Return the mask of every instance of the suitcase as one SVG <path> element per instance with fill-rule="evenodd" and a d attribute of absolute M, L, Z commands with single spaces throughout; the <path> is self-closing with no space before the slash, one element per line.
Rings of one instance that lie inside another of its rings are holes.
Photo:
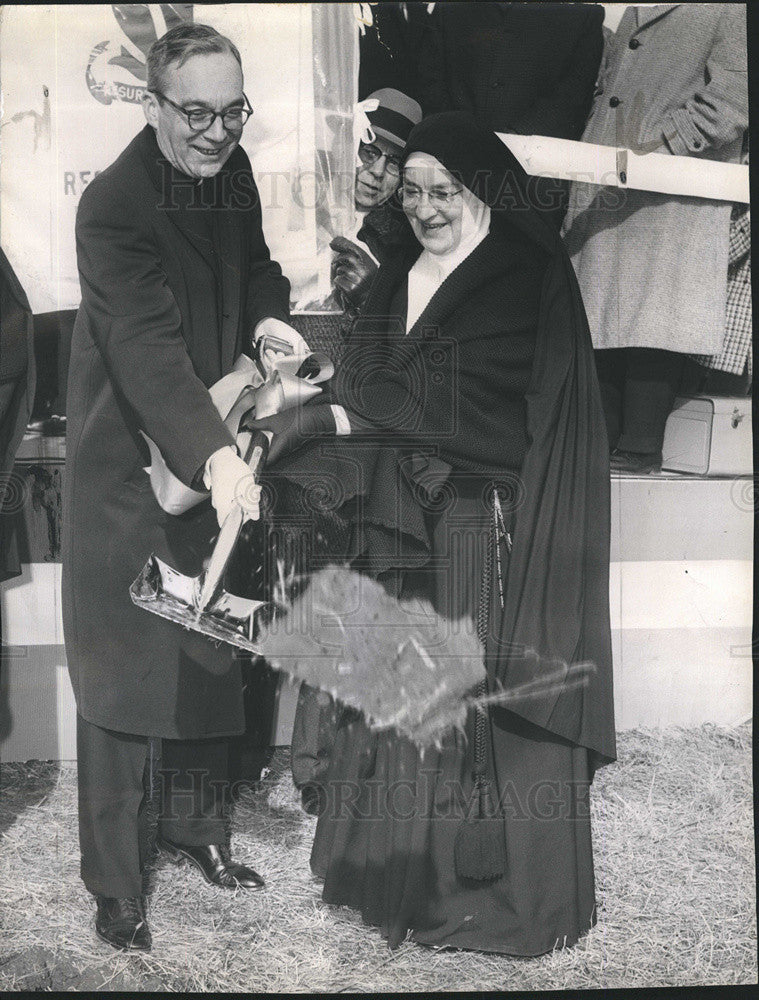
<path fill-rule="evenodd" d="M 701 395 L 692 397 L 678 397 L 667 421 L 663 444 L 662 469 L 712 476 L 730 476 L 753 475 L 752 416 L 751 397 L 721 397 Z"/>

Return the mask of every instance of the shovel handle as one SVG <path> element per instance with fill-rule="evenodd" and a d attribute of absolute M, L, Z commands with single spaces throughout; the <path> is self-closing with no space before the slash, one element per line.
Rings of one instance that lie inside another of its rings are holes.
<path fill-rule="evenodd" d="M 257 474 L 267 455 L 270 441 L 270 437 L 264 432 L 259 430 L 252 435 L 245 452 L 243 459 L 249 466 L 253 475 Z"/>
<path fill-rule="evenodd" d="M 228 562 L 244 523 L 244 511 L 239 505 L 234 504 L 221 527 L 217 541 L 211 556 L 208 568 L 202 580 L 196 603 L 196 609 L 202 613 L 217 591 Z M 268 448 L 269 440 L 264 432 L 258 431 L 251 437 L 244 459 L 255 476 L 261 466 Z"/>
<path fill-rule="evenodd" d="M 265 363 L 264 358 L 265 351 L 269 348 L 291 356 L 294 352 L 292 345 L 286 341 L 272 336 L 263 335 L 259 338 L 254 347 L 253 355 L 253 359 L 262 377 L 265 379 L 269 373 Z"/>
<path fill-rule="evenodd" d="M 270 335 L 262 335 L 258 343 L 262 345 L 262 352 L 269 348 L 285 353 L 287 355 L 292 355 L 294 352 L 293 346 L 287 341 Z"/>
<path fill-rule="evenodd" d="M 237 504 L 233 504 L 222 525 L 216 543 L 212 552 L 207 570 L 201 579 L 199 590 L 195 604 L 196 610 L 202 613 L 216 593 L 233 549 L 241 530 L 243 522 L 243 509 Z"/>

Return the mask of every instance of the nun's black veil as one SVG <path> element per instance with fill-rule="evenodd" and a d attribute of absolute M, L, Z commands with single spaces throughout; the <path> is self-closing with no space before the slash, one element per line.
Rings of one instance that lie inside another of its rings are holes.
<path fill-rule="evenodd" d="M 561 240 L 555 226 L 530 204 L 528 177 L 520 163 L 513 154 L 495 134 L 480 127 L 465 112 L 455 111 L 430 115 L 413 128 L 404 151 L 404 163 L 413 152 L 423 152 L 435 157 L 451 174 L 491 208 L 492 217 L 496 223 L 502 218 L 522 231 L 525 236 L 550 254 L 559 253 Z"/>
<path fill-rule="evenodd" d="M 514 695 L 508 707 L 529 721 L 590 750 L 593 768 L 615 758 L 609 601 L 609 541 L 610 519 L 608 446 L 587 320 L 574 271 L 556 227 L 529 203 L 526 173 L 509 149 L 494 134 L 482 129 L 464 112 L 445 112 L 425 118 L 410 134 L 404 157 L 420 151 L 435 157 L 453 175 L 491 208 L 491 228 L 513 226 L 550 255 L 543 287 L 532 378 L 526 396 L 529 445 L 521 472 L 525 501 L 518 510 L 499 641 L 489 651 L 496 678 Z"/>

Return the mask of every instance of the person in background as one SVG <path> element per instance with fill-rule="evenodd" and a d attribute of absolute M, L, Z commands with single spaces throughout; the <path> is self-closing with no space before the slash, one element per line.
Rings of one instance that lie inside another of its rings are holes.
<path fill-rule="evenodd" d="M 752 376 L 752 332 L 751 247 L 751 218 L 748 204 L 735 204 L 732 209 L 730 222 L 725 329 L 721 352 L 713 356 L 693 355 L 693 361 L 697 362 L 698 377 L 693 388 L 695 392 L 705 392 L 720 395 L 745 395 L 751 392 Z M 748 157 L 744 154 L 743 160 L 747 163 Z"/>
<path fill-rule="evenodd" d="M 575 182 L 565 223 L 565 239 L 579 279 L 594 343 L 609 435 L 613 471 L 645 474 L 659 469 L 665 426 L 681 380 L 687 354 L 716 355 L 723 347 L 731 203 L 627 189 L 621 192 Z M 739 163 L 743 135 L 748 123 L 745 5 L 682 4 L 628 7 L 610 41 L 591 116 L 583 135 L 583 141 L 661 154 Z"/>
<path fill-rule="evenodd" d="M 378 100 L 378 108 L 367 113 L 374 137 L 371 142 L 360 141 L 357 155 L 359 163 L 356 170 L 354 195 L 356 222 L 353 231 L 332 241 L 331 246 L 335 253 L 331 268 L 332 285 L 344 309 L 352 318 L 359 313 L 377 269 L 391 250 L 401 244 L 410 234 L 405 218 L 399 207 L 390 202 L 400 183 L 400 162 L 408 135 L 412 127 L 421 120 L 422 112 L 418 103 L 397 90 L 386 88 L 369 95 L 368 100 Z"/>
<path fill-rule="evenodd" d="M 33 410 L 36 380 L 34 345 L 33 316 L 28 299 L 5 253 L 0 248 L 0 582 L 21 574 L 19 547 L 20 517 L 20 480 L 13 476 L 15 457 Z M 0 621 L 0 640 L 2 634 Z"/>
<path fill-rule="evenodd" d="M 330 294 L 319 302 L 316 281 L 302 294 L 296 309 L 308 311 L 318 303 L 319 310 L 330 309 L 325 315 L 333 319 L 338 310 L 343 315 L 328 325 L 326 342 L 312 345 L 327 350 L 335 363 L 339 358 L 342 340 L 359 311 L 378 266 L 391 248 L 397 246 L 409 233 L 401 208 L 390 203 L 400 181 L 398 166 L 409 130 L 421 119 L 422 113 L 418 103 L 399 91 L 384 87 L 368 96 L 367 101 L 378 102 L 376 109 L 365 114 L 374 137 L 359 142 L 353 186 L 355 221 L 351 231 L 332 238 L 330 245 Z M 316 331 L 317 341 L 324 340 L 324 331 Z M 363 114 L 363 101 L 356 109 Z"/>
<path fill-rule="evenodd" d="M 603 8 L 598 4 L 560 3 L 436 2 L 419 50 L 418 96 L 425 115 L 444 110 L 466 110 L 484 127 L 495 131 L 573 139 L 580 139 L 592 102 L 593 92 L 603 52 Z M 568 188 L 566 182 L 536 177 L 528 183 L 528 192 L 536 207 L 544 209 L 558 226 L 566 210 Z"/>
<path fill-rule="evenodd" d="M 230 648 L 133 606 L 128 589 L 152 552 L 190 576 L 199 574 L 221 523 L 238 506 L 249 519 L 259 516 L 259 489 L 207 391 L 260 336 L 272 334 L 298 345 L 302 340 L 288 324 L 290 284 L 271 257 L 262 231 L 261 206 L 248 159 L 239 142 L 252 110 L 244 91 L 240 54 L 232 42 L 209 26 L 183 23 L 156 41 L 149 51 L 144 111 L 147 123 L 118 158 L 85 189 L 77 213 L 76 238 L 82 297 L 73 332 L 67 401 L 67 456 L 63 508 L 63 624 L 68 665 L 77 704 L 77 743 L 81 876 L 96 900 L 96 934 L 118 949 L 146 951 L 152 946 L 143 897 L 143 872 L 150 845 L 148 796 L 161 758 L 163 779 L 158 832 L 162 854 L 195 867 L 209 884 L 228 890 L 260 890 L 264 880 L 251 868 L 231 859 L 224 813 L 228 776 L 228 737 L 244 730 L 241 669 Z M 150 461 L 141 430 L 155 442 L 170 467 L 185 485 L 209 488 L 211 501 L 178 518 L 164 513 L 154 497 L 145 467 Z"/>
<path fill-rule="evenodd" d="M 360 313 L 378 267 L 412 235 L 402 209 L 390 202 L 400 183 L 400 162 L 411 128 L 421 120 L 421 108 L 414 100 L 396 90 L 384 88 L 368 96 L 379 101 L 378 107 L 367 114 L 374 136 L 372 143 L 360 142 L 355 182 L 356 227 L 350 235 L 333 240 L 332 282 L 334 291 L 344 309 L 341 325 L 341 337 L 347 336 L 354 321 Z M 300 691 L 294 723 L 291 755 L 293 779 L 301 794 L 304 810 L 313 814 L 319 810 L 321 780 L 327 768 L 335 732 L 336 708 L 330 696 L 303 684 Z M 339 356 L 342 344 L 333 351 Z"/>
<path fill-rule="evenodd" d="M 393 88 L 416 98 L 419 46 L 425 34 L 428 18 L 428 11 L 434 4 L 415 2 L 397 2 L 393 0 L 381 0 L 377 3 L 356 5 L 360 15 L 358 97 L 362 100 L 381 88 Z"/>

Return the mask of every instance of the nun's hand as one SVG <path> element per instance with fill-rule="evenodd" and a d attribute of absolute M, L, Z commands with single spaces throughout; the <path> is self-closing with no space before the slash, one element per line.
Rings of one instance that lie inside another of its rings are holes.
<path fill-rule="evenodd" d="M 333 287 L 337 290 L 346 305 L 358 310 L 362 308 L 366 299 L 372 280 L 378 269 L 371 257 L 355 243 L 339 235 L 332 240 L 330 247 L 335 253 L 331 267 L 331 279 Z"/>
<path fill-rule="evenodd" d="M 267 465 L 275 464 L 283 456 L 302 447 L 315 439 L 334 436 L 337 432 L 336 420 L 332 406 L 327 402 L 310 403 L 259 419 L 245 418 L 241 425 L 245 430 L 262 431 L 271 439 L 267 457 Z"/>

